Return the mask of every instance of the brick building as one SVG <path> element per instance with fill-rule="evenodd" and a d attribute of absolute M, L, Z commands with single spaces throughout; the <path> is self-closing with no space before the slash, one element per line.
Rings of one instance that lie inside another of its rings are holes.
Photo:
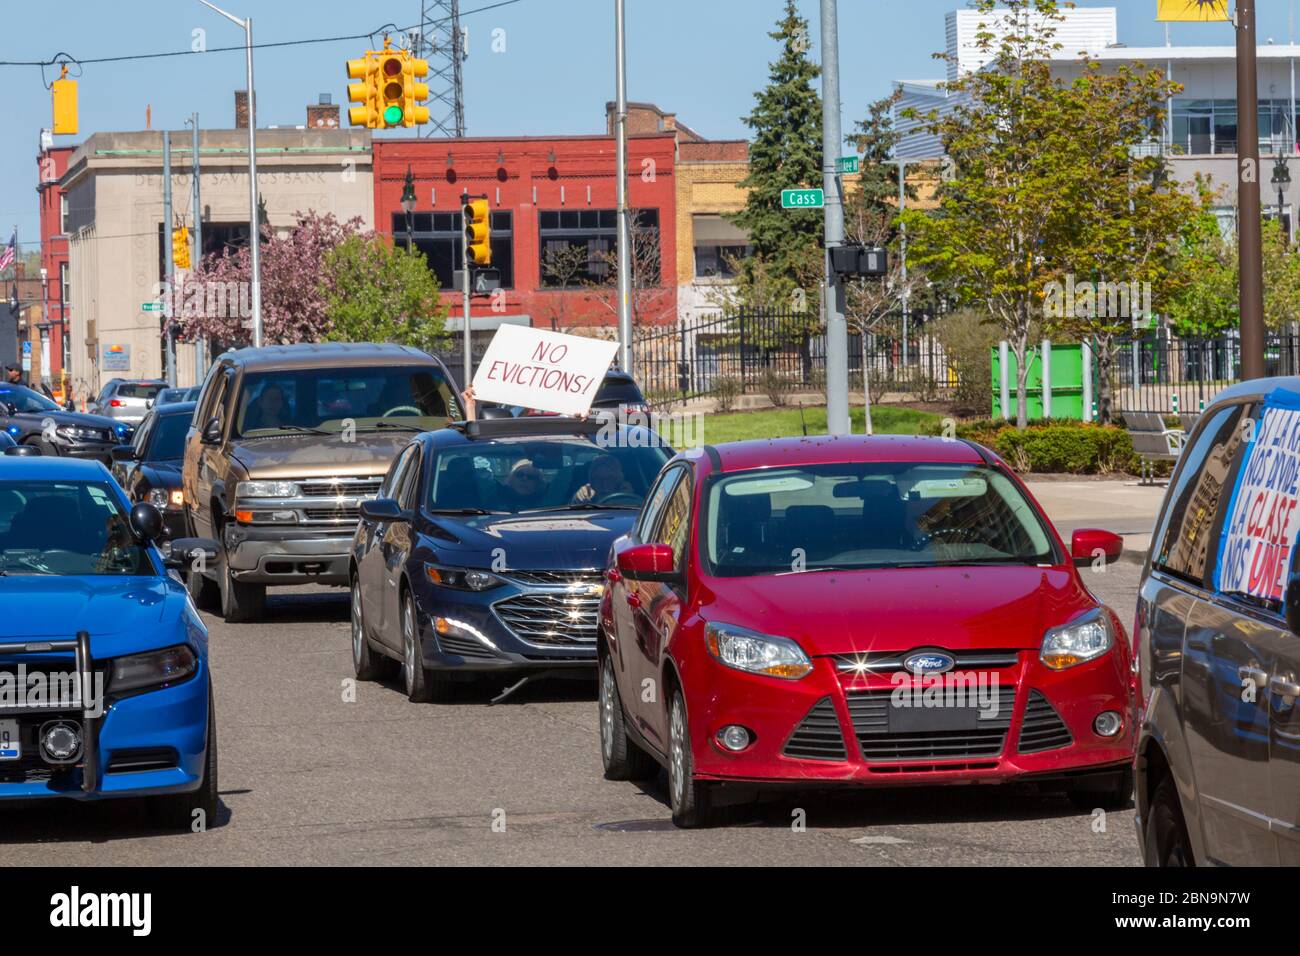
<path fill-rule="evenodd" d="M 61 395 L 63 390 L 63 374 L 69 343 L 69 282 L 67 225 L 68 203 L 59 182 L 76 147 L 52 145 L 43 135 L 42 148 L 37 157 L 40 234 L 41 240 L 41 268 L 45 269 L 38 322 L 28 323 L 27 335 L 32 344 L 32 365 L 29 379 L 34 383 L 43 381 Z"/>

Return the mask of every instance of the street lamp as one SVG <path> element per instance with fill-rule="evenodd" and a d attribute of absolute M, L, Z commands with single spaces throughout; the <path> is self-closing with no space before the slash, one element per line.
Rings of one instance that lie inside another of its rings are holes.
<path fill-rule="evenodd" d="M 199 0 L 199 2 L 241 27 L 245 33 L 247 96 L 248 106 L 248 139 L 250 194 L 250 258 L 252 343 L 255 348 L 263 345 L 263 330 L 261 300 L 260 261 L 260 226 L 256 155 L 256 117 L 254 83 L 252 26 L 250 17 L 241 19 L 219 8 L 207 0 Z"/>
<path fill-rule="evenodd" d="M 1271 184 L 1277 192 L 1277 213 L 1279 225 L 1283 231 L 1284 241 L 1289 243 L 1289 232 L 1284 218 L 1285 206 L 1285 193 L 1291 182 L 1291 176 L 1289 170 L 1288 157 L 1279 152 L 1273 170 Z"/>
<path fill-rule="evenodd" d="M 408 169 L 405 177 L 403 190 L 401 196 L 400 204 L 405 214 L 408 253 L 412 252 L 413 215 L 417 202 L 412 171 L 408 163 Z"/>

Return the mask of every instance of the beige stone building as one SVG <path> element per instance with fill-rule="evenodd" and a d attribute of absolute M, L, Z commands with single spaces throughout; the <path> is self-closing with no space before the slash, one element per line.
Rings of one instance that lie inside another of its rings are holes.
<path fill-rule="evenodd" d="M 162 131 L 95 133 L 76 150 L 60 183 L 67 200 L 71 310 L 69 372 L 75 398 L 94 396 L 111 377 L 162 377 L 165 351 L 159 313 L 144 311 L 143 304 L 154 301 L 165 267 L 163 216 Z M 296 213 L 312 210 L 333 212 L 341 221 L 357 216 L 372 227 L 374 198 L 370 131 L 337 129 L 317 115 L 311 128 L 259 128 L 257 137 L 259 190 L 269 225 L 279 233 L 294 227 Z M 249 203 L 246 129 L 202 131 L 200 143 L 200 194 L 204 252 L 209 254 L 248 243 Z M 175 222 L 193 228 L 196 210 L 192 208 L 191 131 L 171 132 L 172 191 Z M 196 383 L 194 346 L 180 345 L 177 350 L 177 384 Z"/>

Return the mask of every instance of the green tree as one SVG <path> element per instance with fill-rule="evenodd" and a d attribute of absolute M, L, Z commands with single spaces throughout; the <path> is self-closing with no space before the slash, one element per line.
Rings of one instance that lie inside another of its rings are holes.
<path fill-rule="evenodd" d="M 1185 279 L 1168 301 L 1164 311 L 1175 334 L 1183 338 L 1216 336 L 1237 327 L 1239 323 L 1238 265 L 1235 243 L 1224 238 L 1217 217 L 1203 204 L 1202 209 L 1185 223 L 1181 229 L 1176 272 Z"/>
<path fill-rule="evenodd" d="M 446 344 L 445 319 L 448 311 L 440 298 L 438 285 L 422 254 L 408 251 L 379 236 L 351 236 L 325 255 L 321 279 L 325 300 L 325 309 L 330 325 L 326 339 L 332 341 L 396 342 L 432 351 Z"/>
<path fill-rule="evenodd" d="M 1265 300 L 1264 304 L 1265 322 L 1271 330 L 1284 331 L 1286 327 L 1300 320 L 1300 255 L 1288 244 L 1280 222 L 1276 219 L 1265 219 L 1262 225 L 1263 239 L 1263 269 Z"/>
<path fill-rule="evenodd" d="M 785 286 L 787 295 L 806 281 L 809 259 L 820 261 L 823 214 L 817 210 L 782 210 L 781 190 L 793 187 L 820 187 L 822 183 L 822 103 L 814 84 L 821 71 L 809 58 L 810 43 L 807 20 L 800 16 L 793 0 L 786 0 L 784 13 L 771 37 L 781 45 L 779 58 L 769 65 L 769 83 L 755 95 L 755 108 L 743 119 L 753 132 L 749 153 L 749 174 L 739 185 L 748 191 L 745 208 L 731 218 L 749 233 L 752 253 L 742 265 L 745 280 L 753 282 L 755 270 L 763 268 Z"/>

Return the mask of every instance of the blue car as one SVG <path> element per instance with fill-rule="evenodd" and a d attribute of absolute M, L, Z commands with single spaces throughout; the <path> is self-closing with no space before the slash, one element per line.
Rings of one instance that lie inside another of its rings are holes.
<path fill-rule="evenodd" d="M 0 456 L 0 654 L 0 803 L 59 797 L 83 800 L 148 796 L 166 822 L 187 828 L 213 821 L 217 805 L 217 753 L 206 629 L 179 579 L 169 570 L 215 558 L 215 543 L 201 539 L 175 539 L 166 559 L 154 544 L 164 530 L 161 514 L 150 503 L 131 504 L 101 463 L 74 459 Z"/>
<path fill-rule="evenodd" d="M 396 457 L 375 499 L 363 501 L 350 562 L 354 670 L 360 680 L 377 680 L 398 669 L 409 700 L 426 701 L 441 698 L 454 680 L 493 676 L 509 680 L 508 694 L 535 677 L 595 677 L 597 619 L 604 588 L 603 569 L 613 541 L 631 530 L 653 481 L 673 452 L 650 430 L 608 422 L 540 417 L 474 421 L 416 436 Z"/>

